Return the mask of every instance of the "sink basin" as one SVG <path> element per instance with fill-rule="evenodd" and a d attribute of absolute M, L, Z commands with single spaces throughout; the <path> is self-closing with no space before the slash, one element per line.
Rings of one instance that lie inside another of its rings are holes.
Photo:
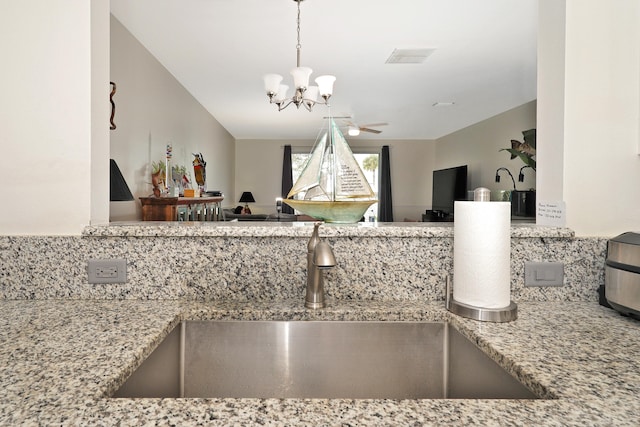
<path fill-rule="evenodd" d="M 475 398 L 534 399 L 538 397 L 508 373 L 453 327 L 443 322 L 350 322 L 328 321 L 186 321 L 175 329 L 129 378 L 112 397 L 292 398 L 402 399 Z"/>

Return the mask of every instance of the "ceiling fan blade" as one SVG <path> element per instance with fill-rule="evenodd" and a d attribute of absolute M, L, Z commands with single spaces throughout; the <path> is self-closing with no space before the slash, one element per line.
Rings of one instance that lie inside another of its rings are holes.
<path fill-rule="evenodd" d="M 362 125 L 362 127 L 374 127 L 385 126 L 389 124 L 384 122 L 382 123 L 375 123 Z"/>
<path fill-rule="evenodd" d="M 363 132 L 367 132 L 377 134 L 379 134 L 383 131 L 379 130 L 362 127 L 360 127 L 359 130 Z"/>

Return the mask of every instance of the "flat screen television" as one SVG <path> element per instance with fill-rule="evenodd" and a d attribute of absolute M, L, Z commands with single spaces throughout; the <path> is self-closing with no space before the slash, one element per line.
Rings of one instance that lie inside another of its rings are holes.
<path fill-rule="evenodd" d="M 454 202 L 457 200 L 466 200 L 467 196 L 467 165 L 433 171 L 432 206 L 432 210 L 438 213 L 440 217 L 449 217 L 452 219 L 454 212 Z"/>

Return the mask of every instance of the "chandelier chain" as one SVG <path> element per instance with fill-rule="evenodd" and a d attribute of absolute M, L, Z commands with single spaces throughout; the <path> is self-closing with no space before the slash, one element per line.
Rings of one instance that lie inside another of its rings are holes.
<path fill-rule="evenodd" d="M 297 39 L 296 52 L 296 66 L 299 67 L 301 66 L 301 53 L 300 32 L 300 2 L 303 0 L 295 0 L 297 4 Z"/>
<path fill-rule="evenodd" d="M 301 48 L 300 37 L 300 1 L 297 1 L 297 43 L 296 48 L 299 49 Z"/>

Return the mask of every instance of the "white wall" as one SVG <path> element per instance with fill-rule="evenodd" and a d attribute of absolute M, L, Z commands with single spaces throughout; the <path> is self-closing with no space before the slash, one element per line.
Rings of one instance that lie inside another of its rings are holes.
<path fill-rule="evenodd" d="M 567 207 L 567 225 L 579 235 L 612 236 L 627 231 L 640 231 L 640 158 L 638 150 L 640 114 L 640 2 L 633 0 L 604 1 L 600 0 L 568 0 L 566 14 L 566 52 L 564 168 L 564 197 Z"/>
<path fill-rule="evenodd" d="M 559 202 L 564 200 L 563 192 L 565 95 L 565 38 L 566 4 L 565 0 L 539 0 L 538 64 L 537 77 L 537 124 L 537 136 L 539 141 L 536 158 L 538 164 L 537 177 L 537 201 L 542 202 Z"/>
<path fill-rule="evenodd" d="M 227 198 L 234 193 L 234 180 L 235 151 L 233 138 L 202 106 L 132 35 L 115 17 L 111 16 L 111 80 L 117 84 L 117 91 L 114 97 L 116 105 L 115 123 L 117 128 L 111 131 L 111 156 L 118 164 L 136 200 L 129 202 L 111 202 L 111 221 L 141 220 L 141 207 L 138 198 L 152 194 L 150 162 L 164 161 L 167 144 L 172 144 L 173 150 L 172 165 L 185 165 L 191 176 L 193 185 L 193 153 L 201 152 L 207 164 L 207 190 L 221 190 Z"/>
<path fill-rule="evenodd" d="M 99 116 L 91 99 L 97 95 L 108 96 L 108 81 L 99 81 L 104 73 L 96 73 L 97 79 L 92 79 L 92 65 L 108 64 L 108 52 L 105 48 L 104 37 L 108 37 L 108 29 L 100 21 L 100 10 L 108 10 L 108 0 L 11 0 L 2 2 L 0 17 L 2 64 L 0 68 L 0 151 L 0 165 L 4 179 L 2 187 L 3 207 L 0 211 L 0 235 L 68 235 L 79 234 L 84 226 L 91 222 L 92 186 L 96 185 L 96 191 L 104 193 L 106 176 L 100 185 L 92 175 L 92 162 L 100 161 L 92 156 L 92 137 L 98 152 L 107 150 L 108 120 L 92 124 L 92 110 Z M 95 201 L 94 212 L 97 222 L 104 222 L 106 199 Z M 104 164 L 95 164 L 96 170 L 107 169 L 108 159 L 105 155 Z M 97 13 L 92 15 L 92 7 Z"/>
<path fill-rule="evenodd" d="M 354 151 L 363 149 L 378 153 L 383 145 L 389 145 L 390 153 L 393 211 L 395 221 L 401 221 L 405 219 L 420 220 L 423 212 L 431 205 L 431 175 L 434 159 L 434 141 L 418 141 L 404 140 L 400 141 L 380 140 L 371 140 L 352 138 L 347 140 Z M 283 153 L 284 144 L 288 144 L 302 152 L 310 152 L 314 142 L 310 140 L 236 140 L 236 173 L 235 178 L 236 186 L 235 197 L 230 202 L 225 201 L 225 206 L 237 206 L 242 191 L 251 191 L 257 203 L 251 205 L 252 213 L 275 213 L 275 198 L 280 196 Z"/>
<path fill-rule="evenodd" d="M 109 80 L 109 45 L 110 45 L 109 1 L 92 1 L 91 6 L 91 76 L 92 80 L 91 99 L 91 166 L 90 195 L 90 224 L 107 224 L 109 220 L 109 164 L 108 160 L 110 148 L 109 141 L 109 127 L 105 120 L 110 114 L 110 104 L 104 101 L 110 88 L 107 84 Z"/>
<path fill-rule="evenodd" d="M 500 171 L 501 183 L 495 183 L 496 170 L 501 167 L 506 167 L 514 177 L 517 190 L 527 190 L 531 188 L 536 188 L 536 173 L 530 167 L 523 170 L 525 179 L 523 183 L 518 182 L 518 174 L 524 163 L 518 158 L 511 160 L 508 152 L 498 150 L 511 147 L 511 138 L 523 142 L 522 131 L 536 128 L 536 102 L 533 101 L 438 139 L 436 143 L 436 159 L 435 168 L 439 169 L 468 164 L 468 186 L 470 190 L 480 187 L 486 187 L 493 191 L 502 190 L 513 190 L 513 183 L 510 177 L 504 172 Z"/>

